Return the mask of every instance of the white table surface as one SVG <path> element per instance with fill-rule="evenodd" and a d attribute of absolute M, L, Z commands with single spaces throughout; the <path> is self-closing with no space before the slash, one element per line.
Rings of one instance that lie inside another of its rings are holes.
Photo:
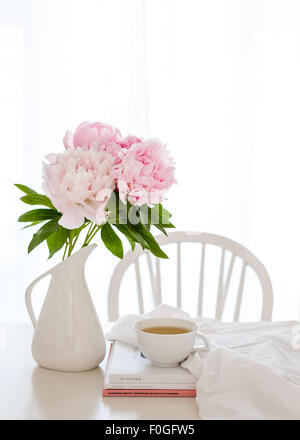
<path fill-rule="evenodd" d="M 97 369 L 88 372 L 78 373 L 68 373 L 45 369 L 38 366 L 32 358 L 31 353 L 31 342 L 33 331 L 31 324 L 0 324 L 0 419 L 109 419 L 198 419 L 198 413 L 194 398 L 182 397 L 173 398 L 169 397 L 101 397 L 105 365 L 105 359 Z"/>

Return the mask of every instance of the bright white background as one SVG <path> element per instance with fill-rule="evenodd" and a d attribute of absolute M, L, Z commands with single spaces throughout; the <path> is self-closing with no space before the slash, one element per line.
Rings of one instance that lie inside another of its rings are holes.
<path fill-rule="evenodd" d="M 138 135 L 159 137 L 167 144 L 177 163 L 177 186 L 170 191 L 167 206 L 173 214 L 173 221 L 179 229 L 204 231 L 222 234 L 240 242 L 249 248 L 263 261 L 272 279 L 275 298 L 273 319 L 298 318 L 300 286 L 300 196 L 299 154 L 300 144 L 300 1 L 292 0 L 29 0 L 0 0 L 0 117 L 1 169 L 0 264 L 1 270 L 0 321 L 19 321 L 28 320 L 23 298 L 26 285 L 60 259 L 47 262 L 47 249 L 43 244 L 27 257 L 26 250 L 32 232 L 21 231 L 16 217 L 27 208 L 18 199 L 19 191 L 12 186 L 16 182 L 24 183 L 39 191 L 41 187 L 41 165 L 44 154 L 62 151 L 62 139 L 66 129 L 74 130 L 82 120 L 104 121 L 119 127 L 125 136 L 129 131 Z M 87 270 L 90 288 L 101 320 L 106 320 L 106 298 L 108 281 L 117 260 L 100 245 L 89 261 Z M 189 265 L 187 256 L 184 277 L 189 278 Z"/>

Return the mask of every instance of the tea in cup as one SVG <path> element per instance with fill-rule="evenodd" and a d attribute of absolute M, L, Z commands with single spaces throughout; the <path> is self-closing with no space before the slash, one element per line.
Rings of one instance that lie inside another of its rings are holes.
<path fill-rule="evenodd" d="M 153 365 L 161 367 L 171 367 L 176 366 L 190 355 L 194 351 L 209 350 L 209 342 L 206 336 L 200 332 L 198 324 L 191 320 L 178 318 L 149 318 L 141 320 L 133 325 L 137 335 L 138 346 L 144 356 L 151 360 Z M 199 346 L 195 346 L 195 340 L 197 336 L 203 340 L 204 345 Z"/>

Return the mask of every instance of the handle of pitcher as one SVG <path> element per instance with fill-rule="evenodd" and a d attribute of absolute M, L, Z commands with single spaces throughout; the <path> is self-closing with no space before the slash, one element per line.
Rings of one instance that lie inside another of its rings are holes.
<path fill-rule="evenodd" d="M 33 310 L 31 297 L 32 295 L 32 291 L 34 287 L 40 280 L 49 275 L 52 273 L 52 270 L 48 270 L 48 271 L 41 275 L 32 282 L 27 288 L 25 294 L 25 301 L 26 307 L 34 328 L 36 327 L 37 320 Z"/>

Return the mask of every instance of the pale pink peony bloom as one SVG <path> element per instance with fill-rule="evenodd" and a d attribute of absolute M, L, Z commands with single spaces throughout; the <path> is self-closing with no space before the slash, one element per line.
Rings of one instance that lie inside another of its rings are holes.
<path fill-rule="evenodd" d="M 43 188 L 57 210 L 62 213 L 59 224 L 68 229 L 74 229 L 81 226 L 86 218 L 97 224 L 101 224 L 105 219 L 106 212 L 104 210 L 107 203 L 115 186 L 115 181 L 111 174 L 112 168 L 115 162 L 114 156 L 104 151 L 99 152 L 93 149 L 86 151 L 78 148 L 75 150 L 69 150 L 62 154 L 52 154 L 46 157 L 49 163 L 43 165 L 44 173 L 43 177 L 44 179 Z"/>
<path fill-rule="evenodd" d="M 175 179 L 174 175 L 175 171 L 173 160 L 162 143 L 156 139 L 150 139 L 150 140 L 133 144 L 128 150 L 123 149 L 120 155 L 122 158 L 121 163 L 115 166 L 114 171 L 121 200 L 124 202 L 128 200 L 131 204 L 140 206 L 146 204 L 149 206 L 162 202 L 168 189 L 175 183 Z"/>
<path fill-rule="evenodd" d="M 123 138 L 117 141 L 118 144 L 123 148 L 129 149 L 133 144 L 141 143 L 144 140 L 141 138 L 139 138 L 134 135 L 129 135 L 125 138 Z"/>
<path fill-rule="evenodd" d="M 65 148 L 68 150 L 72 150 L 78 147 L 82 148 L 84 150 L 88 150 L 92 148 L 100 150 L 108 150 L 104 147 L 109 147 L 111 151 L 113 151 L 115 156 L 117 156 L 120 149 L 120 147 L 116 142 L 121 139 L 121 134 L 119 130 L 107 124 L 99 122 L 90 123 L 88 122 L 82 122 L 76 129 L 74 135 L 71 131 L 67 131 L 63 140 Z"/>

